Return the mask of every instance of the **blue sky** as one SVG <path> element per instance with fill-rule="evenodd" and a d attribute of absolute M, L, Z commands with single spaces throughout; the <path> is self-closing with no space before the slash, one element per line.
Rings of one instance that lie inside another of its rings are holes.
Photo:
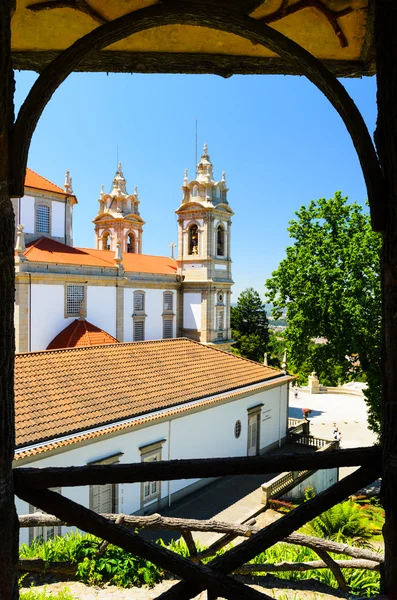
<path fill-rule="evenodd" d="M 75 73 L 57 90 L 44 112 L 33 137 L 27 165 L 56 184 L 63 186 L 65 169 L 70 170 L 74 189 L 79 201 L 74 214 L 74 244 L 91 248 L 94 244 L 92 220 L 97 213 L 100 188 L 102 182 L 108 192 L 117 166 L 117 151 L 131 194 L 136 184 L 139 190 L 141 216 L 146 222 L 143 235 L 143 253 L 169 256 L 169 244 L 177 239 L 175 211 L 180 202 L 184 168 L 193 179 L 195 156 L 195 120 L 197 116 L 199 149 L 207 142 L 216 180 L 225 169 L 229 188 L 229 202 L 235 213 L 232 226 L 233 302 L 245 287 L 253 286 L 263 295 L 265 280 L 278 265 L 289 243 L 287 224 L 300 206 L 320 197 L 330 197 L 338 189 L 351 200 L 364 205 L 366 190 L 358 160 L 350 138 L 339 116 L 318 90 L 304 78 L 288 76 L 234 76 L 228 79 L 212 76 L 101 74 L 83 74 Z M 360 80 L 343 80 L 344 84 L 361 111 L 372 135 L 376 119 L 376 86 L 374 77 Z M 18 109 L 36 77 L 34 73 L 16 72 L 16 104 Z"/>

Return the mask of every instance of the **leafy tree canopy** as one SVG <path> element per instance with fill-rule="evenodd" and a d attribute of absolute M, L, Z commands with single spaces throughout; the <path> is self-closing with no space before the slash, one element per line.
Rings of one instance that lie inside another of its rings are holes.
<path fill-rule="evenodd" d="M 286 257 L 266 283 L 268 300 L 274 304 L 273 314 L 277 318 L 286 307 L 288 327 L 284 335 L 289 354 L 289 367 L 304 378 L 312 371 L 316 371 L 322 384 L 333 385 L 359 377 L 366 379 L 368 384 L 367 397 L 370 427 L 379 434 L 380 420 L 380 367 L 379 363 L 381 314 L 380 263 L 381 237 L 371 230 L 369 214 L 362 212 L 360 205 L 348 203 L 338 191 L 333 198 L 311 201 L 308 207 L 303 206 L 296 213 L 297 219 L 290 221 L 288 231 L 295 244 L 286 248 Z M 313 338 L 325 338 L 327 343 L 317 344 L 313 342 Z"/>
<path fill-rule="evenodd" d="M 252 288 L 248 288 L 240 294 L 236 306 L 231 308 L 231 321 L 232 335 L 235 342 L 233 349 L 235 353 L 256 361 L 263 361 L 263 356 L 269 340 L 268 323 L 265 306 L 260 297 L 258 292 Z"/>

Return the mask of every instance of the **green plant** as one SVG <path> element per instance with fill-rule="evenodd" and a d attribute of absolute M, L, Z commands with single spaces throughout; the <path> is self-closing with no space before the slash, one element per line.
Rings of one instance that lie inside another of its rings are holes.
<path fill-rule="evenodd" d="M 315 492 L 313 487 L 309 485 L 304 488 L 304 500 L 305 502 L 314 498 L 315 496 Z"/>
<path fill-rule="evenodd" d="M 311 521 L 304 528 L 307 533 L 327 539 L 331 539 L 342 542 L 348 539 L 354 540 L 355 544 L 362 545 L 367 545 L 373 534 L 368 516 L 362 511 L 360 506 L 351 500 L 337 504 Z"/>
<path fill-rule="evenodd" d="M 66 589 L 55 594 L 47 594 L 46 591 L 37 591 L 33 588 L 26 590 L 20 590 L 20 600 L 73 600 L 73 597 L 69 590 Z"/>

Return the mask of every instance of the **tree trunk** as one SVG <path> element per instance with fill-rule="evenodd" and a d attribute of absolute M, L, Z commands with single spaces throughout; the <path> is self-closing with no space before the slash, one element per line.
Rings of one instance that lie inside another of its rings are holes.
<path fill-rule="evenodd" d="M 15 7 L 13 0 L 1 0 L 0 5 L 0 174 L 0 541 L 0 563 L 1 567 L 0 588 L 0 598 L 18 598 L 18 589 L 16 575 L 16 566 L 18 559 L 18 522 L 15 509 L 12 470 L 12 463 L 14 451 L 14 408 L 13 385 L 14 354 L 15 350 L 13 317 L 14 307 L 14 216 L 9 194 L 9 139 L 14 117 L 13 104 L 14 83 L 11 59 L 10 36 L 10 22 L 12 13 Z"/>
<path fill-rule="evenodd" d="M 397 591 L 397 505 L 395 496 L 397 489 L 397 311 L 397 39 L 396 35 L 397 19 L 397 3 L 393 0 L 375 0 L 375 34 L 377 59 L 378 103 L 378 117 L 376 133 L 376 143 L 385 180 L 386 220 L 383 243 L 381 268 L 383 293 L 382 374 L 382 413 L 383 475 L 382 498 L 386 514 L 386 519 L 383 532 L 385 541 L 385 563 L 382 584 L 384 593 L 391 593 Z"/>

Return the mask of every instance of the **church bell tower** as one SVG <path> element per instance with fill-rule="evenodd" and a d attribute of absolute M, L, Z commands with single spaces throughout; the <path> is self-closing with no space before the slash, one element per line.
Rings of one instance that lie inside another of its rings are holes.
<path fill-rule="evenodd" d="M 224 171 L 220 181 L 215 181 L 213 175 L 213 166 L 205 143 L 200 161 L 197 166 L 196 178 L 190 181 L 186 170 L 182 190 L 183 194 L 181 205 L 176 211 L 178 218 L 178 272 L 182 279 L 183 313 L 181 335 L 228 350 L 231 342 L 230 317 L 230 298 L 232 285 L 230 248 L 231 244 L 231 218 L 234 214 L 228 204 L 227 195 L 228 190 Z"/>
<path fill-rule="evenodd" d="M 126 180 L 123 175 L 121 162 L 118 166 L 112 185 L 112 191 L 106 195 L 103 184 L 98 202 L 99 202 L 99 211 L 93 222 L 95 226 L 95 232 L 96 248 L 102 250 L 107 250 L 116 251 L 118 239 L 120 241 L 120 248 L 121 252 L 142 254 L 142 228 L 145 223 L 139 213 L 139 201 L 137 187 L 135 187 L 133 195 L 128 194 L 126 186 Z"/>

